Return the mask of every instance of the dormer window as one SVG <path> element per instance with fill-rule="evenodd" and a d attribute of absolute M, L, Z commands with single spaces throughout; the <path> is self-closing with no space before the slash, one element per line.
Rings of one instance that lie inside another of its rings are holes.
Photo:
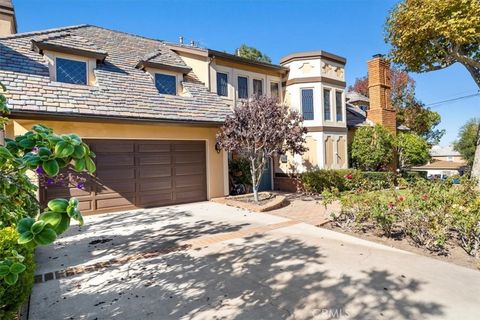
<path fill-rule="evenodd" d="M 177 91 L 176 82 L 177 84 L 176 76 L 158 73 L 156 73 L 155 76 L 155 83 L 157 90 L 158 88 L 159 93 L 163 94 L 176 95 Z"/>
<path fill-rule="evenodd" d="M 56 81 L 65 83 L 85 85 L 88 83 L 87 78 L 87 63 L 83 61 L 79 61 L 75 60 L 60 58 L 56 58 L 56 64 L 55 62 L 56 70 Z"/>

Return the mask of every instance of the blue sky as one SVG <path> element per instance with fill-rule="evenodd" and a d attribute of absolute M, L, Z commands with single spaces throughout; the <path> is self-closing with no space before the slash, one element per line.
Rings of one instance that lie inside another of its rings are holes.
<path fill-rule="evenodd" d="M 366 74 L 366 62 L 374 53 L 388 53 L 388 47 L 384 42 L 383 24 L 389 11 L 397 1 L 387 0 L 338 0 L 334 1 L 280 0 L 209 1 L 115 0 L 13 0 L 16 8 L 19 31 L 23 32 L 56 27 L 86 23 L 164 40 L 176 41 L 181 34 L 187 41 L 194 40 L 206 47 L 233 52 L 242 42 L 256 47 L 271 57 L 277 63 L 281 57 L 291 52 L 310 50 L 326 50 L 347 58 L 346 76 L 348 84 L 352 84 L 356 78 Z M 455 65 L 447 69 L 429 73 L 412 75 L 417 83 L 417 97 L 428 105 L 437 102 L 478 92 L 477 86 L 463 66 Z M 448 130 L 440 144 L 448 144 L 456 138 L 458 130 L 469 118 L 480 117 L 480 96 L 432 106 L 442 117 L 440 128 Z"/>

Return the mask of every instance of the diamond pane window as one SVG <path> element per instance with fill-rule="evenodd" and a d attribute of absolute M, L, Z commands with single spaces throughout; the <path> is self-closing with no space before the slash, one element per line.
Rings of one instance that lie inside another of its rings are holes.
<path fill-rule="evenodd" d="M 171 75 L 161 74 L 156 73 L 158 74 L 155 74 L 155 83 L 157 90 L 158 88 L 159 93 L 163 94 L 176 95 L 177 92 L 176 87 L 176 77 Z"/>
<path fill-rule="evenodd" d="M 224 73 L 217 72 L 217 93 L 219 96 L 223 96 L 227 97 L 228 95 L 228 75 Z"/>
<path fill-rule="evenodd" d="M 247 99 L 248 97 L 248 78 L 240 76 L 238 78 L 238 98 L 241 99 Z"/>
<path fill-rule="evenodd" d="M 87 66 L 86 62 L 71 60 L 68 59 L 56 58 L 56 81 L 60 82 L 85 85 L 87 84 Z"/>

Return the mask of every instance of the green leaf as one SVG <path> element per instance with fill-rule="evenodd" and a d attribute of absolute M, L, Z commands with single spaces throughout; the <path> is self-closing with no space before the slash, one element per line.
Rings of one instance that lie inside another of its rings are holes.
<path fill-rule="evenodd" d="M 23 218 L 18 222 L 17 227 L 17 232 L 21 234 L 25 233 L 30 231 L 32 226 L 35 222 L 35 219 L 31 218 Z"/>
<path fill-rule="evenodd" d="M 13 155 L 11 153 L 6 147 L 0 146 L 0 157 L 6 158 L 8 159 L 13 158 Z"/>
<path fill-rule="evenodd" d="M 17 263 L 13 263 L 10 267 L 10 272 L 13 273 L 18 274 L 23 272 L 24 270 L 25 272 L 26 266 L 24 264 L 16 262 Z"/>
<path fill-rule="evenodd" d="M 73 154 L 74 150 L 74 146 L 71 144 L 65 141 L 61 141 L 55 145 L 55 155 L 60 158 L 65 158 Z"/>
<path fill-rule="evenodd" d="M 78 135 L 74 134 L 69 134 L 69 136 L 71 139 L 71 143 L 75 146 L 79 146 L 82 142 L 81 138 Z"/>
<path fill-rule="evenodd" d="M 27 232 L 21 233 L 18 240 L 18 244 L 24 244 L 28 243 L 34 239 L 34 234 L 32 232 L 28 231 Z"/>
<path fill-rule="evenodd" d="M 74 162 L 73 167 L 75 171 L 80 172 L 84 171 L 86 167 L 86 163 L 85 159 L 81 158 L 83 159 L 75 159 Z"/>
<path fill-rule="evenodd" d="M 96 170 L 96 166 L 94 162 L 91 157 L 87 156 L 85 159 L 86 163 L 86 168 L 89 173 L 94 173 Z"/>
<path fill-rule="evenodd" d="M 40 163 L 41 162 L 41 158 L 39 156 L 31 154 L 28 154 L 24 156 L 24 159 L 28 167 L 33 168 L 37 167 Z"/>
<path fill-rule="evenodd" d="M 43 160 L 48 160 L 52 154 L 51 150 L 45 147 L 40 147 L 38 150 L 38 156 Z"/>
<path fill-rule="evenodd" d="M 69 228 L 70 224 L 70 218 L 67 213 L 63 213 L 57 212 L 50 211 L 43 213 L 40 217 L 40 219 L 49 225 L 53 228 L 57 235 L 59 235 L 65 232 Z"/>
<path fill-rule="evenodd" d="M 73 197 L 71 199 L 70 197 L 69 204 L 69 205 L 73 206 L 77 206 L 79 202 L 77 198 Z"/>
<path fill-rule="evenodd" d="M 56 232 L 51 227 L 47 226 L 39 233 L 40 234 L 35 235 L 34 240 L 38 245 L 46 245 L 50 244 L 54 242 L 57 236 Z"/>
<path fill-rule="evenodd" d="M 73 151 L 72 157 L 79 159 L 83 158 L 86 154 L 86 150 L 84 146 L 82 145 L 76 145 L 74 148 L 74 153 Z"/>
<path fill-rule="evenodd" d="M 35 143 L 34 141 L 27 138 L 24 138 L 18 142 L 18 145 L 24 149 L 28 149 L 28 150 L 32 149 L 35 145 Z"/>
<path fill-rule="evenodd" d="M 18 278 L 18 274 L 14 273 L 8 273 L 4 278 L 5 282 L 9 285 L 13 285 L 17 282 Z"/>
<path fill-rule="evenodd" d="M 10 273 L 10 268 L 9 266 L 4 264 L 0 264 L 0 277 L 3 277 L 9 273 Z"/>
<path fill-rule="evenodd" d="M 69 204 L 69 203 L 66 199 L 60 198 L 55 198 L 57 199 L 50 200 L 47 205 L 49 209 L 55 212 L 65 212 Z"/>
<path fill-rule="evenodd" d="M 59 166 L 56 160 L 53 160 L 55 159 L 44 162 L 42 165 L 42 167 L 47 175 L 51 177 L 55 176 L 58 174 L 59 170 Z"/>
<path fill-rule="evenodd" d="M 45 226 L 45 222 L 41 220 L 40 221 L 36 221 L 32 226 L 31 228 L 31 232 L 36 235 L 37 234 L 41 232 L 44 228 Z"/>
<path fill-rule="evenodd" d="M 80 213 L 79 209 L 75 206 L 71 206 L 71 205 L 67 208 L 67 212 L 68 216 L 72 218 L 76 216 Z"/>

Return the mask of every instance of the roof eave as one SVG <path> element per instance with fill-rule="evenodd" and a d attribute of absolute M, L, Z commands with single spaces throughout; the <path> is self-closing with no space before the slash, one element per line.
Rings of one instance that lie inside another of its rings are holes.
<path fill-rule="evenodd" d="M 136 68 L 144 70 L 147 67 L 158 69 L 162 69 L 177 72 L 184 74 L 185 74 L 189 73 L 192 69 L 188 67 L 173 66 L 171 65 L 148 61 L 142 60 L 141 60 L 137 63 Z"/>
<path fill-rule="evenodd" d="M 283 66 L 252 60 L 227 53 L 215 50 L 209 49 L 208 50 L 208 55 L 213 58 L 217 57 L 236 61 L 237 62 L 250 65 L 255 65 L 261 67 L 273 69 L 282 73 L 286 73 L 290 70 L 288 68 Z"/>
<path fill-rule="evenodd" d="M 42 54 L 44 50 L 57 52 L 75 55 L 92 58 L 103 62 L 108 55 L 107 53 L 91 51 L 53 44 L 39 42 L 32 39 L 32 50 Z"/>

